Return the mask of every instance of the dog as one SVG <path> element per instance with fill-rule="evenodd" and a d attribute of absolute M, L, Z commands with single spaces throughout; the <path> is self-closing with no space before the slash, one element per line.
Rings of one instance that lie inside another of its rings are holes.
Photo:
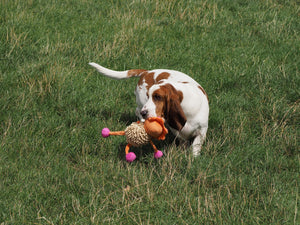
<path fill-rule="evenodd" d="M 142 122 L 149 117 L 162 117 L 174 135 L 185 141 L 191 141 L 192 145 L 192 152 L 195 157 L 199 155 L 201 150 L 201 147 L 206 137 L 208 127 L 209 109 L 209 103 L 207 94 L 200 84 L 189 76 L 181 72 L 173 70 L 161 69 L 151 70 L 135 69 L 123 71 L 116 71 L 103 67 L 96 63 L 91 62 L 89 64 L 102 74 L 113 79 L 123 79 L 135 77 L 139 77 L 139 80 L 135 90 L 136 100 L 137 105 L 136 114 Z"/>

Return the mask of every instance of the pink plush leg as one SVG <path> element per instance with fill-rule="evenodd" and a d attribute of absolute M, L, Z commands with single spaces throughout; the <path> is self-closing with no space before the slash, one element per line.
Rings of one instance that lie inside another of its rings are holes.
<path fill-rule="evenodd" d="M 133 162 L 136 158 L 136 157 L 135 153 L 131 152 L 129 152 L 129 150 L 131 146 L 132 145 L 128 144 L 127 145 L 125 149 L 126 157 L 126 161 L 131 162 Z"/>
<path fill-rule="evenodd" d="M 150 143 L 154 149 L 154 157 L 157 159 L 163 156 L 163 152 L 157 149 L 153 142 L 150 140 Z"/>
<path fill-rule="evenodd" d="M 136 158 L 136 157 L 135 153 L 131 152 L 130 151 L 127 155 L 126 153 L 126 161 L 131 162 L 133 162 Z"/>
<path fill-rule="evenodd" d="M 156 150 L 158 151 L 154 153 L 154 157 L 157 159 L 163 156 L 163 152 L 159 150 Z"/>
<path fill-rule="evenodd" d="M 106 138 L 110 136 L 110 132 L 109 128 L 103 128 L 102 131 L 102 137 Z"/>

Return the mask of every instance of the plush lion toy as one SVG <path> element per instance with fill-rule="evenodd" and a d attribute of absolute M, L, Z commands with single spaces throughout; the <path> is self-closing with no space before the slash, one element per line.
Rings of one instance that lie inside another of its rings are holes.
<path fill-rule="evenodd" d="M 128 144 L 125 149 L 126 156 L 126 160 L 129 162 L 135 161 L 136 157 L 135 153 L 129 151 L 130 147 L 133 146 L 138 147 L 150 143 L 154 149 L 154 157 L 157 159 L 162 157 L 163 153 L 159 150 L 155 146 L 151 139 L 164 140 L 166 135 L 168 132 L 164 125 L 164 120 L 159 117 L 152 117 L 143 122 L 134 122 L 125 129 L 125 131 L 118 131 L 112 132 L 107 128 L 102 129 L 102 137 L 106 138 L 112 135 L 125 135 Z"/>

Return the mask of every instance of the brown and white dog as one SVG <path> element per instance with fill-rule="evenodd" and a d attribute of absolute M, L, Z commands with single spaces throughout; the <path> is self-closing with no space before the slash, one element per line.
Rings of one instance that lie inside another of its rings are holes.
<path fill-rule="evenodd" d="M 105 68 L 95 63 L 88 63 L 92 66 L 97 69 L 98 72 L 108 77 L 116 79 L 121 79 L 135 77 L 139 77 L 139 80 L 135 90 L 136 100 L 137 105 L 136 114 L 142 121 L 149 117 L 160 117 L 164 118 L 171 131 L 177 136 L 184 140 L 191 140 L 193 155 L 197 157 L 200 153 L 201 147 L 205 139 L 208 127 L 209 107 L 207 94 L 201 86 L 193 79 L 187 75 L 181 72 L 172 70 L 160 69 L 148 71 L 149 70 L 136 69 L 124 71 L 116 71 Z"/>

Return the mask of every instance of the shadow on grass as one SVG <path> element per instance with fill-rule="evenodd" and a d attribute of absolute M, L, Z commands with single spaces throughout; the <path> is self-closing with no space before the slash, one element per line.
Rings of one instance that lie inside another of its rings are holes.
<path fill-rule="evenodd" d="M 129 113 L 123 113 L 120 118 L 120 121 L 125 123 L 126 125 L 127 126 L 131 124 L 133 122 L 135 122 L 139 120 L 137 116 L 135 114 Z"/>

